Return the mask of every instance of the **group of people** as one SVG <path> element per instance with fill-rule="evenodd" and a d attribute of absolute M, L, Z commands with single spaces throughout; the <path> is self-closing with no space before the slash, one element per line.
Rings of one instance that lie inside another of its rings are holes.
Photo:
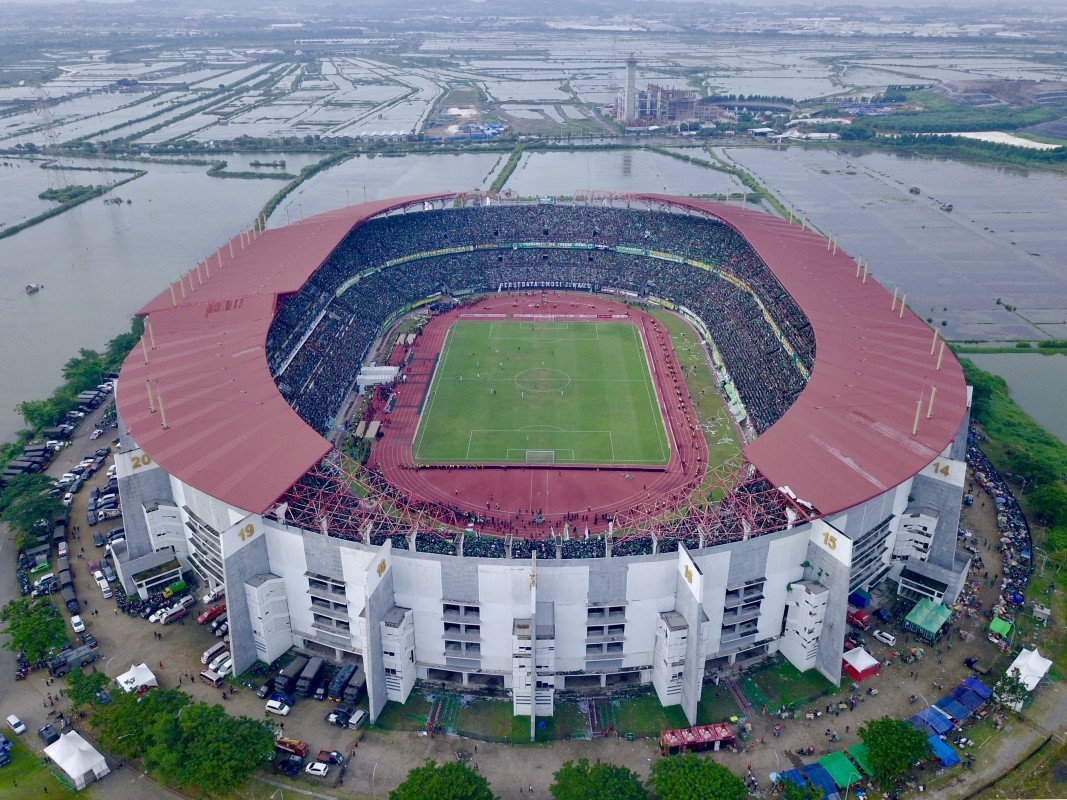
<path fill-rule="evenodd" d="M 504 205 L 393 215 L 370 220 L 346 238 L 300 292 L 284 300 L 268 336 L 268 360 L 287 399 L 308 423 L 321 432 L 330 427 L 383 320 L 394 310 L 439 292 L 495 291 L 500 285 L 566 283 L 622 289 L 637 294 L 653 294 L 686 306 L 700 316 L 711 331 L 758 434 L 775 422 L 796 398 L 805 382 L 794 361 L 811 370 L 815 342 L 808 320 L 752 249 L 733 229 L 704 217 L 612 207 Z M 681 263 L 610 249 L 619 246 L 671 254 L 717 266 L 737 279 L 731 283 L 714 272 Z M 544 249 L 517 245 L 552 242 L 582 247 Z M 360 278 L 338 298 L 337 289 L 356 275 Z M 777 331 L 765 320 L 764 309 L 776 320 Z M 785 337 L 796 355 L 789 355 L 779 337 Z M 403 262 L 416 253 L 425 257 Z"/>
<path fill-rule="evenodd" d="M 973 474 L 973 479 L 990 498 L 981 502 L 992 502 L 996 505 L 997 527 L 1001 537 L 1000 542 L 988 544 L 1002 554 L 1003 564 L 1001 572 L 990 579 L 992 584 L 999 583 L 997 604 L 989 612 L 1012 622 L 1017 608 L 1024 603 L 1026 587 L 1033 570 L 1033 542 L 1029 524 L 1012 491 L 977 444 L 977 440 L 982 434 L 973 426 L 969 438 L 967 453 L 968 464 Z"/>
<path fill-rule="evenodd" d="M 757 434 L 776 422 L 802 391 L 805 380 L 798 366 L 811 370 L 815 345 L 809 321 L 749 245 L 733 229 L 702 216 L 611 207 L 504 205 L 389 215 L 368 221 L 343 241 L 299 293 L 283 300 L 268 337 L 268 360 L 283 395 L 307 423 L 323 434 L 340 424 L 337 415 L 383 322 L 397 309 L 437 293 L 494 291 L 502 285 L 561 281 L 663 297 L 693 310 L 709 329 Z M 680 540 L 694 547 L 710 536 L 714 542 L 744 534 L 755 512 L 767 526 L 786 522 L 784 501 L 757 481 L 723 500 L 712 527 L 701 525 L 702 534 L 682 520 L 658 545 L 661 552 L 676 550 Z M 374 468 L 365 471 L 369 488 L 396 507 L 461 527 L 466 512 L 449 504 L 408 498 Z M 513 538 L 512 557 L 556 557 L 556 541 Z M 605 542 L 570 540 L 561 547 L 564 557 L 604 556 Z M 653 552 L 651 537 L 613 545 L 613 555 Z M 646 255 L 645 251 L 665 252 L 718 267 L 730 280 L 713 271 Z M 418 536 L 416 547 L 455 552 L 455 543 Z M 502 546 L 465 542 L 464 555 L 485 549 L 488 555 L 503 554 Z M 507 519 L 486 526 L 500 538 L 515 530 Z M 355 518 L 366 517 L 366 505 L 354 495 L 347 502 Z M 393 536 L 395 546 L 407 546 L 403 535 L 384 531 L 369 538 Z M 581 247 L 536 247 L 536 243 L 575 244 Z M 338 296 L 341 285 L 358 275 L 359 279 Z M 290 514 L 299 519 L 302 509 L 291 505 Z M 640 252 L 617 252 L 617 245 Z"/>

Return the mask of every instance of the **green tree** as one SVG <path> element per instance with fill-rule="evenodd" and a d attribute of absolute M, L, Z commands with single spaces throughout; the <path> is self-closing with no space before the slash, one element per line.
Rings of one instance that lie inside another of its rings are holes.
<path fill-rule="evenodd" d="M 93 704 L 96 700 L 96 694 L 108 684 L 107 674 L 100 672 L 90 672 L 86 673 L 79 669 L 75 669 L 68 673 L 66 695 L 72 702 L 74 709 Z"/>
<path fill-rule="evenodd" d="M 410 770 L 406 779 L 394 790 L 389 793 L 389 800 L 497 800 L 485 778 L 462 763 L 452 762 L 440 765 L 428 759 L 424 765 Z"/>
<path fill-rule="evenodd" d="M 782 800 L 820 800 L 824 795 L 823 791 L 813 785 L 810 781 L 806 780 L 803 786 L 797 784 L 787 779 L 782 782 L 782 787 L 781 796 Z"/>
<path fill-rule="evenodd" d="M 2 631 L 11 638 L 4 646 L 15 653 L 25 651 L 31 663 L 49 658 L 68 643 L 65 622 L 48 599 L 32 601 L 25 598 L 19 598 L 9 602 L 0 612 L 0 621 L 6 623 L 6 628 Z"/>
<path fill-rule="evenodd" d="M 100 732 L 100 740 L 104 747 L 128 759 L 144 756 L 149 767 L 147 756 L 157 739 L 157 726 L 161 724 L 174 728 L 179 714 L 190 702 L 189 696 L 177 690 L 166 690 L 156 689 L 138 699 L 133 693 L 117 692 L 111 703 L 98 709 L 94 717 Z"/>
<path fill-rule="evenodd" d="M 1057 526 L 1067 521 L 1067 490 L 1060 484 L 1047 484 L 1038 487 L 1029 493 L 1029 505 L 1034 514 L 1041 518 L 1050 526 Z"/>
<path fill-rule="evenodd" d="M 929 747 L 924 734 L 905 721 L 895 720 L 887 716 L 869 721 L 858 730 L 862 741 L 869 749 L 869 760 L 873 769 L 875 782 L 884 789 L 888 789 L 894 782 L 904 776 L 912 765 L 929 755 Z"/>
<path fill-rule="evenodd" d="M 208 706 L 202 702 L 187 706 L 173 724 L 157 728 L 157 742 L 149 754 L 163 775 L 182 787 L 196 789 L 199 794 L 214 795 L 229 795 L 245 784 L 253 772 L 272 758 L 274 747 L 273 733 L 261 722 L 245 717 L 232 717 L 218 704 Z"/>
<path fill-rule="evenodd" d="M 651 783 L 657 797 L 661 800 L 742 800 L 748 795 L 744 782 L 725 767 L 708 758 L 702 758 L 690 753 L 681 756 L 662 759 L 653 764 L 651 772 Z"/>
<path fill-rule="evenodd" d="M 599 762 L 591 766 L 587 759 L 583 758 L 576 762 L 566 761 L 554 775 L 554 782 L 550 788 L 550 793 L 555 800 L 647 800 L 647 794 L 638 775 L 625 767 L 608 763 Z"/>
<path fill-rule="evenodd" d="M 1020 670 L 1016 667 L 1007 672 L 997 680 L 993 688 L 995 698 L 999 703 L 1010 706 L 1015 706 L 1026 701 L 1032 695 L 1032 691 L 1022 682 Z"/>
<path fill-rule="evenodd" d="M 43 529 L 50 533 L 53 520 L 65 515 L 66 509 L 58 498 L 49 496 L 46 491 L 52 487 L 52 480 L 43 474 L 19 475 L 11 481 L 5 489 L 0 504 L 0 519 L 17 531 L 26 534 L 39 528 Z"/>
<path fill-rule="evenodd" d="M 107 372 L 104 360 L 100 353 L 90 349 L 80 348 L 78 356 L 69 359 L 64 366 L 62 372 L 64 379 L 78 392 L 94 387 L 102 382 Z"/>
<path fill-rule="evenodd" d="M 140 758 L 148 771 L 198 796 L 230 795 L 245 784 L 253 772 L 272 758 L 274 747 L 273 732 L 262 722 L 245 717 L 230 717 L 219 704 L 193 703 L 189 696 L 178 690 L 153 690 L 139 699 L 130 694 L 118 693 L 111 704 L 99 708 L 94 717 L 104 746 L 127 758 Z"/>

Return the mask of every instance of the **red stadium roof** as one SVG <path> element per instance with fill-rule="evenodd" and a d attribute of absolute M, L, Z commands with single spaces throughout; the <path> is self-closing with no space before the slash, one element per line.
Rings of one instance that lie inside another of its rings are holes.
<path fill-rule="evenodd" d="M 966 411 L 966 386 L 961 367 L 946 346 L 939 370 L 940 343 L 932 349 L 934 332 L 909 310 L 892 310 L 892 296 L 876 280 L 856 278 L 857 262 L 839 250 L 834 254 L 823 237 L 767 214 L 716 203 L 658 195 L 645 196 L 711 213 L 739 232 L 762 258 L 811 321 L 816 341 L 815 363 L 807 387 L 780 420 L 745 448 L 746 457 L 777 487 L 786 487 L 825 515 L 847 509 L 886 491 L 930 464 L 954 438 Z M 912 434 L 918 402 L 922 404 L 917 434 Z M 933 417 L 926 418 L 934 388 Z"/>
<path fill-rule="evenodd" d="M 120 416 L 140 448 L 178 479 L 235 507 L 263 513 L 332 447 L 292 410 L 276 388 L 266 360 L 265 343 L 279 295 L 298 291 L 354 226 L 386 210 L 441 197 L 428 195 L 368 203 L 334 211 L 250 238 L 235 238 L 215 256 L 155 298 L 138 313 L 148 317 L 148 332 L 123 365 L 117 395 Z M 952 440 L 964 417 L 966 390 L 960 365 L 948 351 L 936 371 L 937 353 L 930 355 L 933 332 L 908 310 L 900 319 L 886 290 L 869 277 L 866 283 L 855 277 L 856 263 L 841 252 L 831 254 L 824 238 L 766 214 L 709 202 L 662 195 L 644 195 L 651 200 L 698 209 L 718 217 L 746 238 L 811 320 L 816 339 L 816 363 L 807 387 L 783 418 L 746 448 L 746 456 L 775 485 L 788 488 L 824 514 L 844 510 L 895 486 L 930 463 Z M 911 435 L 918 400 L 923 410 L 917 435 Z M 925 419 L 932 388 L 937 387 L 933 418 Z"/>
<path fill-rule="evenodd" d="M 264 512 L 315 463 L 331 450 L 331 445 L 301 419 L 280 394 L 268 368 L 265 351 L 267 333 L 275 314 L 277 295 L 298 292 L 354 226 L 381 212 L 435 197 L 427 196 L 374 202 L 333 211 L 251 238 L 244 233 L 220 249 L 222 269 L 216 254 L 140 309 L 149 322 L 142 344 L 127 357 L 120 375 L 117 396 L 120 417 L 137 444 L 174 477 L 235 507 L 258 513 Z"/>

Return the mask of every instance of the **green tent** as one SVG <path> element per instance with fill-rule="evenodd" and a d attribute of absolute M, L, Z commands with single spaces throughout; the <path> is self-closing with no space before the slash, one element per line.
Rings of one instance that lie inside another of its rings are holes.
<path fill-rule="evenodd" d="M 873 775 L 873 768 L 870 763 L 869 758 L 869 747 L 863 743 L 858 743 L 847 748 L 846 752 L 853 762 L 857 764 L 863 772 L 870 776 Z"/>
<path fill-rule="evenodd" d="M 932 641 L 936 638 L 942 627 L 951 617 L 952 611 L 940 603 L 934 603 L 930 598 L 922 598 L 915 606 L 905 619 L 905 628 L 917 634 L 928 641 Z"/>
<path fill-rule="evenodd" d="M 844 788 L 862 779 L 862 775 L 844 753 L 833 752 L 817 761 L 832 777 L 837 787 Z"/>
<path fill-rule="evenodd" d="M 999 617 L 995 617 L 989 626 L 989 630 L 997 634 L 1002 637 L 1006 637 L 1010 635 L 1012 628 L 1012 623 Z"/>

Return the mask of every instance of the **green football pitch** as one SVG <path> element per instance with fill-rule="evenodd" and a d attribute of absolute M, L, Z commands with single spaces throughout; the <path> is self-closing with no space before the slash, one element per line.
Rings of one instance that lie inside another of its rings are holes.
<path fill-rule="evenodd" d="M 412 448 L 413 459 L 420 463 L 558 463 L 665 465 L 669 457 L 669 447 L 643 344 L 635 326 L 628 323 L 559 322 L 464 322 L 451 326 L 426 398 Z"/>

